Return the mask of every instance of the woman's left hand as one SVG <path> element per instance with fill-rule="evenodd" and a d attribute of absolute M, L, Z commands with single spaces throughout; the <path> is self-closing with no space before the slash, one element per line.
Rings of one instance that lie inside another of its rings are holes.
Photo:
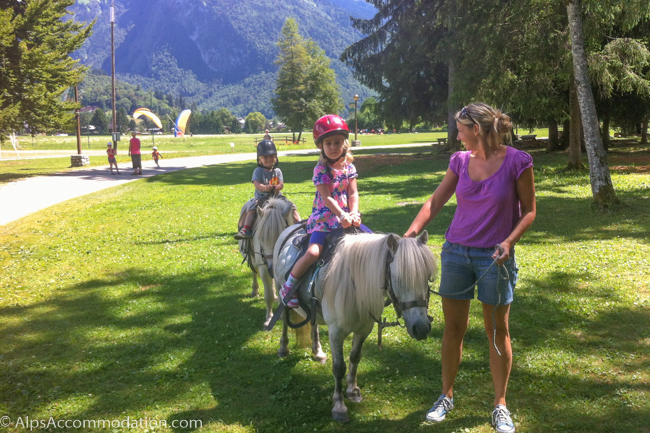
<path fill-rule="evenodd" d="M 502 264 L 510 258 L 510 249 L 511 247 L 509 242 L 504 241 L 499 244 L 501 250 L 497 247 L 494 252 L 492 256 L 493 259 L 497 259 L 497 264 L 500 265 Z"/>

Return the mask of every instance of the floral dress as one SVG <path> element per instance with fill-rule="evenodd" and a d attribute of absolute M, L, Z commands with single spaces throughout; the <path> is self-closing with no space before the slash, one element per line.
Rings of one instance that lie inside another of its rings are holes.
<path fill-rule="evenodd" d="M 351 179 L 357 178 L 358 176 L 355 166 L 349 162 L 340 170 L 335 169 L 319 164 L 315 167 L 312 180 L 315 186 L 327 184 L 332 198 L 336 201 L 340 208 L 346 212 L 350 211 L 348 203 L 348 193 L 347 189 Z M 317 231 L 328 232 L 340 227 L 340 219 L 327 207 L 323 198 L 317 189 L 312 209 L 312 212 L 307 224 L 307 232 L 310 233 Z"/>

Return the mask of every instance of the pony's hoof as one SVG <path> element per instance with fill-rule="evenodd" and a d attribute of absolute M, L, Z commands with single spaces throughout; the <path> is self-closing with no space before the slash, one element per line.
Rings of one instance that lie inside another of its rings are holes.
<path fill-rule="evenodd" d="M 337 421 L 340 422 L 346 422 L 346 423 L 350 421 L 347 410 L 344 412 L 338 412 L 334 410 L 332 410 L 332 418 Z"/>
<path fill-rule="evenodd" d="M 250 293 L 249 297 L 254 298 L 259 296 L 259 292 L 258 290 L 254 290 Z"/>
<path fill-rule="evenodd" d="M 327 355 L 323 352 L 322 351 L 319 353 L 314 355 L 314 359 L 322 365 L 323 365 L 326 363 L 327 359 Z"/>
<path fill-rule="evenodd" d="M 351 401 L 355 403 L 359 403 L 363 400 L 360 389 L 357 387 L 355 388 L 347 391 L 347 398 Z"/>

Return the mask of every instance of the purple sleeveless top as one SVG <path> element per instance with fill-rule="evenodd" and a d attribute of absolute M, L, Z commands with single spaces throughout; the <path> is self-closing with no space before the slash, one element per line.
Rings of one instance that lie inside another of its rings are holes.
<path fill-rule="evenodd" d="M 479 182 L 474 181 L 469 177 L 468 168 L 471 152 L 467 151 L 454 153 L 451 157 L 449 167 L 458 177 L 458 182 L 456 188 L 457 207 L 452 222 L 445 235 L 447 241 L 465 246 L 481 248 L 492 248 L 510 235 L 521 215 L 520 202 L 516 190 L 516 181 L 525 169 L 533 166 L 532 157 L 527 153 L 508 146 L 505 158 L 500 168 L 490 177 Z"/>

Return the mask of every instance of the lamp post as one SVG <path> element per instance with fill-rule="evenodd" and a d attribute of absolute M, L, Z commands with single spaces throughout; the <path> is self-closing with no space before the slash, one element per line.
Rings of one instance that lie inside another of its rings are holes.
<path fill-rule="evenodd" d="M 360 146 L 361 142 L 357 139 L 358 129 L 357 110 L 357 106 L 359 97 L 356 93 L 353 98 L 354 99 L 355 117 L 355 138 L 352 144 L 354 146 Z"/>
<path fill-rule="evenodd" d="M 112 92 L 111 90 L 112 98 L 112 123 L 113 121 L 112 133 L 113 149 L 117 150 L 117 142 L 119 138 L 117 131 L 118 131 L 116 120 L 116 93 L 115 86 L 116 88 L 115 69 L 115 59 L 114 36 L 115 13 L 114 0 L 113 0 L 109 11 L 111 27 L 111 76 Z"/>

